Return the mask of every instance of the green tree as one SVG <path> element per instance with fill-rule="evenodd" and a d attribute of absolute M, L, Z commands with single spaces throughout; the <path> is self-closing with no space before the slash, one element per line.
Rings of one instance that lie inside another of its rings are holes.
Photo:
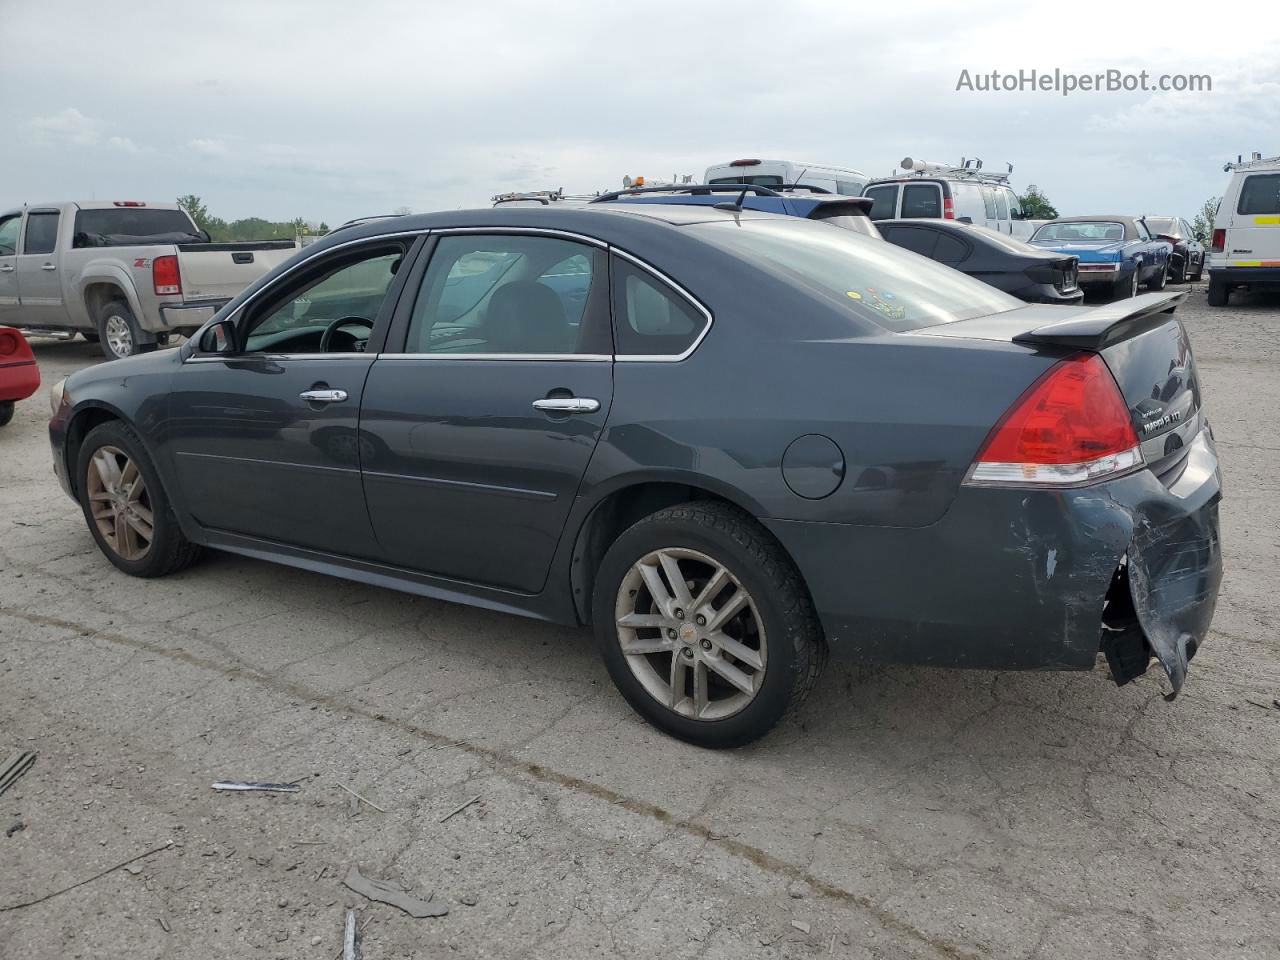
<path fill-rule="evenodd" d="M 178 197 L 176 202 L 192 219 L 200 229 L 208 229 L 209 215 L 207 207 L 198 195 L 191 194 Z"/>
<path fill-rule="evenodd" d="M 1192 225 L 1196 234 L 1207 239 L 1211 238 L 1214 230 L 1216 217 L 1222 197 L 1210 197 L 1202 206 L 1195 216 Z"/>
<path fill-rule="evenodd" d="M 1036 185 L 1031 184 L 1019 199 L 1026 218 L 1031 219 L 1053 220 L 1059 217 L 1058 211 Z"/>

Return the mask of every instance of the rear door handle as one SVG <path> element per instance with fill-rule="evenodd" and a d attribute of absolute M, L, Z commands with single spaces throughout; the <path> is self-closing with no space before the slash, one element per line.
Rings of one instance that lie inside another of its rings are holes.
<path fill-rule="evenodd" d="M 580 413 L 595 413 L 601 408 L 598 400 L 591 398 L 566 397 L 568 398 L 546 398 L 533 401 L 532 405 L 535 409 L 546 412 L 575 414 Z"/>
<path fill-rule="evenodd" d="M 5 273 L 14 272 L 15 269 L 14 266 L 9 264 L 4 265 L 0 266 L 0 272 L 7 272 Z"/>
<path fill-rule="evenodd" d="M 46 263 L 42 265 L 41 269 L 45 271 L 53 271 L 57 269 L 57 265 L 50 263 Z"/>
<path fill-rule="evenodd" d="M 342 402 L 348 399 L 348 395 L 346 391 L 339 389 L 315 389 L 304 391 L 299 395 L 301 399 L 308 402 L 323 403 L 327 403 Z"/>

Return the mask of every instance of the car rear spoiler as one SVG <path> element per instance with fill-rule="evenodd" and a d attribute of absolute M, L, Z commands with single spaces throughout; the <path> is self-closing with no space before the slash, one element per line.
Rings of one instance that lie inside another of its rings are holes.
<path fill-rule="evenodd" d="M 822 198 L 807 215 L 808 219 L 820 220 L 838 216 L 869 216 L 874 202 L 873 198 L 859 197 L 845 197 L 835 198 Z"/>
<path fill-rule="evenodd" d="M 1152 293 L 1090 309 L 1084 315 L 1048 324 L 1011 337 L 1014 342 L 1037 345 L 1047 344 L 1099 351 L 1113 344 L 1133 337 L 1168 322 L 1165 314 L 1171 314 L 1188 295 L 1185 291 Z"/>

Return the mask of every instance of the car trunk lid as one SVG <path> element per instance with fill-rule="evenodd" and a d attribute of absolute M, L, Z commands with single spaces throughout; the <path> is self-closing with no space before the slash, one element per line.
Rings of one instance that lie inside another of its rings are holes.
<path fill-rule="evenodd" d="M 178 245 L 182 291 L 186 300 L 229 300 L 296 252 L 297 246 L 293 240 L 188 244 Z"/>

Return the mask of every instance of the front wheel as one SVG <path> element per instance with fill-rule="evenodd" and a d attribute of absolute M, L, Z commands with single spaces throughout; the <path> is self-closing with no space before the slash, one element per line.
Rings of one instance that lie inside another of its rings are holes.
<path fill-rule="evenodd" d="M 192 564 L 200 556 L 200 547 L 186 540 L 152 463 L 138 435 L 120 421 L 108 421 L 91 430 L 81 446 L 77 462 L 77 484 L 80 503 L 92 536 L 105 556 L 122 571 L 138 577 L 156 577 L 176 572 Z"/>
<path fill-rule="evenodd" d="M 773 538 L 745 513 L 726 504 L 694 502 L 663 509 L 631 526 L 609 548 L 598 571 L 592 605 L 595 633 L 611 677 L 631 706 L 653 725 L 675 737 L 703 747 L 728 748 L 751 742 L 766 734 L 788 710 L 797 708 L 812 690 L 827 658 L 827 645 L 807 590 L 789 559 Z"/>

